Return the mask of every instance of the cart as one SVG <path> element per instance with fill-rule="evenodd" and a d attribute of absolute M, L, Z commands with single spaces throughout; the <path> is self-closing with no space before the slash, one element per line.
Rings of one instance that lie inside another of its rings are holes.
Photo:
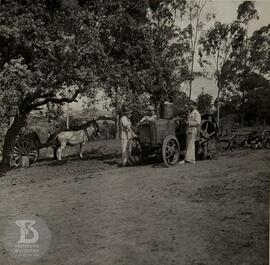
<path fill-rule="evenodd" d="M 40 138 L 36 132 L 32 132 L 30 133 L 19 135 L 19 136 L 17 140 L 12 154 L 10 158 L 10 166 L 15 167 L 19 167 L 23 156 L 27 156 L 29 160 L 30 164 L 31 163 L 38 161 L 40 153 L 40 150 L 43 148 L 52 147 L 52 142 L 48 141 L 47 140 L 44 144 L 40 139 Z"/>
<path fill-rule="evenodd" d="M 175 128 L 177 124 L 175 119 L 159 119 L 155 121 L 146 121 L 142 123 L 138 127 L 138 138 L 131 138 L 128 142 L 127 148 L 128 150 L 128 163 L 131 165 L 135 165 L 140 163 L 147 157 L 154 155 L 159 156 L 161 155 L 166 166 L 172 166 L 176 164 L 179 160 L 180 154 L 180 145 L 175 133 L 176 132 Z"/>
<path fill-rule="evenodd" d="M 162 157 L 164 164 L 169 167 L 174 165 L 179 161 L 180 155 L 180 151 L 184 151 L 186 148 L 186 126 L 180 118 L 173 118 L 171 119 L 159 119 L 155 121 L 146 121 L 138 126 L 138 137 L 129 139 L 127 147 L 128 153 L 128 161 L 129 165 L 135 165 L 139 164 L 148 157 L 153 156 Z M 212 114 L 202 114 L 202 120 L 197 139 L 195 144 L 196 148 L 196 159 L 213 159 L 216 154 L 216 149 L 218 133 L 218 127 Z"/>
<path fill-rule="evenodd" d="M 58 129 L 54 131 L 55 132 L 44 137 L 42 137 L 37 131 L 33 131 L 31 128 L 29 133 L 25 132 L 19 135 L 15 144 L 12 155 L 11 155 L 9 163 L 11 167 L 19 167 L 21 164 L 22 157 L 24 156 L 28 157 L 29 161 L 30 164 L 39 160 L 40 152 L 41 149 L 50 147 L 53 148 L 54 152 L 54 158 L 56 158 L 56 150 L 58 146 L 57 141 L 56 143 L 55 136 L 57 135 L 61 132 L 67 130 L 62 128 L 58 128 Z M 80 129 L 78 128 L 72 128 L 75 129 Z"/>

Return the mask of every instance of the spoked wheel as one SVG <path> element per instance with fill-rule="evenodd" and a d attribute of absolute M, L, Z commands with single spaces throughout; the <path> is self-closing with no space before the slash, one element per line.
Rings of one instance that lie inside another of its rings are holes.
<path fill-rule="evenodd" d="M 127 144 L 128 158 L 128 164 L 131 165 L 131 166 L 140 164 L 142 159 L 142 150 L 140 142 L 138 138 L 130 138 Z"/>
<path fill-rule="evenodd" d="M 180 154 L 180 146 L 178 141 L 176 137 L 174 136 L 167 136 L 163 142 L 162 151 L 163 160 L 166 166 L 172 166 L 176 164 L 179 160 Z"/>
<path fill-rule="evenodd" d="M 214 159 L 216 157 L 217 149 L 216 151 L 217 142 L 217 138 L 215 137 L 213 137 L 210 139 L 205 143 L 204 144 L 202 150 L 202 159 L 204 160 L 208 158 L 210 159 Z"/>
<path fill-rule="evenodd" d="M 204 138 L 205 139 L 209 139 L 213 136 L 217 134 L 216 126 L 210 121 L 209 120 L 206 120 L 202 121 L 200 129 L 200 137 Z"/>
<path fill-rule="evenodd" d="M 37 161 L 39 157 L 39 149 L 35 148 L 32 141 L 28 139 L 21 139 L 19 140 L 18 140 L 14 148 L 13 154 L 11 158 L 13 161 L 13 163 L 12 163 L 15 167 L 19 167 L 22 156 L 26 156 L 29 158 L 29 162 L 32 163 Z"/>
<path fill-rule="evenodd" d="M 202 153 L 202 159 L 210 158 L 210 159 L 214 158 L 216 154 L 217 136 L 217 130 L 215 124 L 213 123 L 209 120 L 203 120 L 200 129 L 200 137 L 202 141 L 206 143 L 203 144 Z"/>

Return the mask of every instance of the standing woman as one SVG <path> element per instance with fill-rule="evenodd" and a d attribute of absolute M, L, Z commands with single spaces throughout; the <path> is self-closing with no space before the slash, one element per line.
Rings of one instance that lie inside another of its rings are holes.
<path fill-rule="evenodd" d="M 132 125 L 130 120 L 131 116 L 132 113 L 130 109 L 125 109 L 124 114 L 121 118 L 120 122 L 121 132 L 121 138 L 122 156 L 122 166 L 127 166 L 128 158 L 128 153 L 127 146 L 128 140 L 134 137 L 136 137 L 136 134 L 132 131 L 131 126 Z"/>
<path fill-rule="evenodd" d="M 195 143 L 200 126 L 201 122 L 201 116 L 196 107 L 197 107 L 195 102 L 192 101 L 190 104 L 191 111 L 189 115 L 188 114 L 187 127 L 187 148 L 185 158 L 185 160 L 181 161 L 180 160 L 180 164 L 188 163 L 192 163 L 195 164 Z"/>

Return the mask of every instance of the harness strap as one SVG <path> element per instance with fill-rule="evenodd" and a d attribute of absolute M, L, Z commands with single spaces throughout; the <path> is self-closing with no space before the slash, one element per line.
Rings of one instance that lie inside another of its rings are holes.
<path fill-rule="evenodd" d="M 88 141 L 90 141 L 90 137 L 88 133 L 87 128 L 84 128 L 83 130 L 86 136 Z"/>

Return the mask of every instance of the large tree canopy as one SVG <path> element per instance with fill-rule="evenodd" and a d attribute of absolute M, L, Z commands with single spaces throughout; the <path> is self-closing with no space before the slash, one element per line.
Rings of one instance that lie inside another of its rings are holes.
<path fill-rule="evenodd" d="M 58 104 L 75 101 L 79 94 L 85 92 L 89 94 L 93 94 L 97 78 L 98 61 L 102 56 L 102 46 L 99 41 L 98 26 L 91 10 L 81 7 L 74 2 L 60 1 L 7 1 L 2 2 L 0 13 L 0 82 L 2 114 L 6 116 L 11 113 L 15 115 L 15 120 L 8 131 L 5 139 L 3 157 L 6 162 L 9 158 L 17 136 L 29 112 L 49 103 L 54 103 Z"/>

